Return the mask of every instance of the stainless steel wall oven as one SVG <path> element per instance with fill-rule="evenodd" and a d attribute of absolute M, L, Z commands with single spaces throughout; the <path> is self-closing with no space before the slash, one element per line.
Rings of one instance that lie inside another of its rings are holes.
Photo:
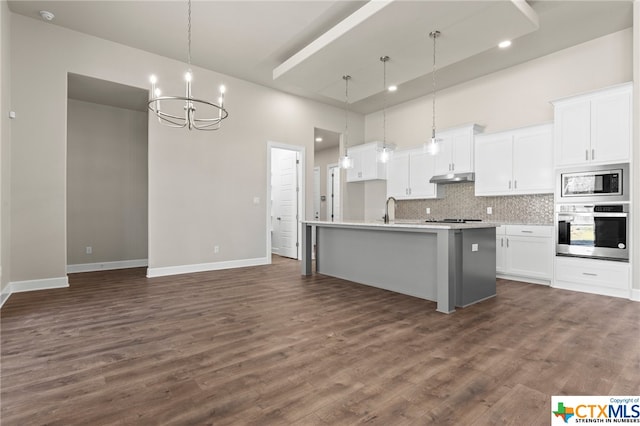
<path fill-rule="evenodd" d="M 628 220 L 629 204 L 594 204 L 588 205 L 558 204 L 556 214 L 556 254 L 562 256 L 572 256 L 624 261 L 628 262 L 629 258 L 628 230 L 629 226 Z"/>

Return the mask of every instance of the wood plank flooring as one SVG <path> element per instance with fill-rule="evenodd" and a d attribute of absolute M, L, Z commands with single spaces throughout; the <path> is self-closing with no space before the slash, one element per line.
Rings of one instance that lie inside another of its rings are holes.
<path fill-rule="evenodd" d="M 640 304 L 626 300 L 564 291 L 537 285 L 498 280 L 498 297 L 447 315 L 435 313 L 435 303 L 319 275 L 300 277 L 299 262 L 275 257 L 273 265 L 150 279 L 145 278 L 145 269 L 138 269 L 70 275 L 70 288 L 13 294 L 1 310 L 1 425 L 287 425 L 343 425 L 354 424 L 401 425 L 537 425 L 550 423 L 550 395 L 636 395 L 640 394 Z"/>

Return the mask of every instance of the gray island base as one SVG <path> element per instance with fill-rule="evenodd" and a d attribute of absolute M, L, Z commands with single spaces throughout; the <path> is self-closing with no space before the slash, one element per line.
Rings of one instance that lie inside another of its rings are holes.
<path fill-rule="evenodd" d="M 302 275 L 312 275 L 312 231 L 316 231 L 316 269 L 318 273 L 388 290 L 436 302 L 438 312 L 453 313 L 456 307 L 464 307 L 496 295 L 496 250 L 495 225 L 479 223 L 452 224 L 396 223 L 389 224 L 377 223 L 304 221 L 303 225 L 302 246 Z"/>

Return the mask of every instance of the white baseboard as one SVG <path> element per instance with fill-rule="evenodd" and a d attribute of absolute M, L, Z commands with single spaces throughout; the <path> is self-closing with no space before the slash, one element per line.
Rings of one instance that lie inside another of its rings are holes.
<path fill-rule="evenodd" d="M 21 281 L 11 282 L 5 286 L 1 293 L 0 302 L 0 309 L 13 293 L 42 290 L 50 289 L 63 288 L 69 287 L 67 276 L 64 277 Z"/>
<path fill-rule="evenodd" d="M 7 284 L 0 294 L 0 308 L 2 307 L 11 294 L 11 284 Z"/>
<path fill-rule="evenodd" d="M 265 258 L 242 259 L 238 260 L 218 262 L 198 264 L 184 265 L 168 267 L 150 268 L 147 269 L 147 278 L 152 278 L 157 277 L 190 273 L 211 271 L 244 267 L 271 264 L 271 257 L 263 257 Z"/>
<path fill-rule="evenodd" d="M 13 293 L 30 291 L 52 289 L 69 287 L 68 279 L 65 275 L 64 277 L 44 279 L 10 282 L 10 292 Z"/>
<path fill-rule="evenodd" d="M 640 302 L 640 289 L 631 289 L 630 296 L 630 300 Z"/>
<path fill-rule="evenodd" d="M 107 270 L 111 270 L 131 268 L 148 266 L 148 259 L 136 259 L 133 260 L 91 263 L 67 265 L 67 273 L 74 273 L 89 272 Z"/>

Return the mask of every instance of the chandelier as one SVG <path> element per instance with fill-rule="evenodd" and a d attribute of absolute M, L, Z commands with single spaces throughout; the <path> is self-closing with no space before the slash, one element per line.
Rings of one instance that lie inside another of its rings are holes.
<path fill-rule="evenodd" d="M 345 75 L 342 77 L 345 82 L 345 120 L 344 143 L 344 156 L 340 158 L 339 163 L 341 168 L 346 169 L 350 169 L 354 167 L 353 159 L 349 157 L 348 152 L 348 116 L 349 108 L 348 110 L 349 102 L 349 95 L 348 93 L 349 81 L 352 77 L 349 75 Z"/>
<path fill-rule="evenodd" d="M 432 127 L 431 138 L 429 142 L 425 144 L 427 152 L 432 155 L 436 155 L 439 150 L 439 146 L 437 142 L 436 135 L 436 39 L 441 35 L 440 31 L 436 30 L 429 33 L 429 37 L 433 39 L 433 57 L 432 80 L 432 87 L 433 91 L 432 102 Z"/>
<path fill-rule="evenodd" d="M 155 114 L 160 124 L 170 127 L 211 131 L 220 129 L 222 120 L 228 118 L 228 113 L 224 106 L 225 87 L 221 85 L 219 89 L 220 95 L 216 103 L 196 98 L 192 94 L 192 84 L 193 74 L 191 70 L 191 0 L 188 0 L 187 52 L 188 65 L 189 67 L 185 75 L 185 96 L 161 96 L 161 90 L 155 85 L 158 81 L 155 75 L 150 76 L 151 88 L 150 97 L 148 103 L 148 109 Z M 196 116 L 197 109 L 202 115 Z"/>

